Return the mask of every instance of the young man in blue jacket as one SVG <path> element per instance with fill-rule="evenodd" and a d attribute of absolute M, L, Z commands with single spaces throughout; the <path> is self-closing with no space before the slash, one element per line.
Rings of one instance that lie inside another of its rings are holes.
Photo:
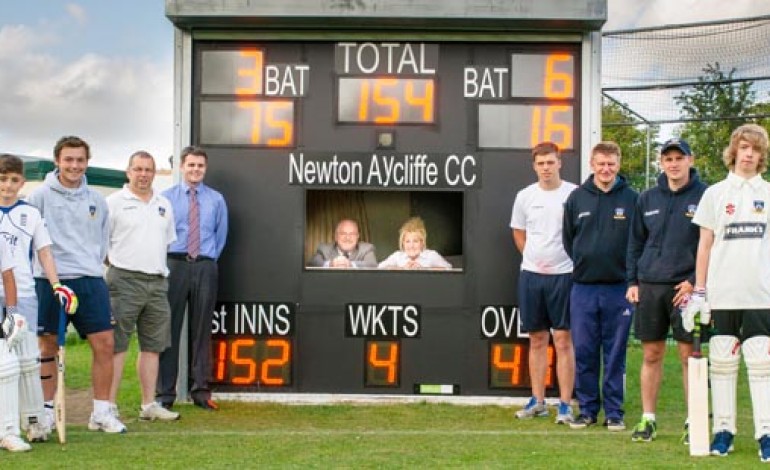
<path fill-rule="evenodd" d="M 590 165 L 593 172 L 578 189 L 572 192 L 565 204 L 563 228 L 563 245 L 574 264 L 573 281 L 570 299 L 571 331 L 575 350 L 576 372 L 575 390 L 581 412 L 569 426 L 574 429 L 582 429 L 596 423 L 599 411 L 603 404 L 605 415 L 604 425 L 611 431 L 621 431 L 625 429 L 623 408 L 626 348 L 632 317 L 632 306 L 626 299 L 626 257 L 629 229 L 639 194 L 628 186 L 626 179 L 618 174 L 620 166 L 621 150 L 615 142 L 601 142 L 592 149 Z M 599 376 L 603 379 L 600 393 Z"/>
<path fill-rule="evenodd" d="M 634 442 L 650 442 L 655 438 L 657 429 L 655 412 L 662 375 L 667 335 L 670 327 L 677 342 L 682 369 L 685 397 L 687 389 L 687 359 L 692 353 L 692 334 L 684 331 L 679 308 L 692 291 L 695 280 L 695 262 L 700 228 L 691 221 L 707 185 L 701 181 L 693 165 L 694 158 L 687 142 L 681 139 L 671 139 L 662 145 L 659 163 L 663 173 L 659 175 L 656 185 L 641 194 L 633 220 L 629 241 L 627 261 L 628 287 L 626 297 L 628 301 L 637 305 L 634 319 L 635 335 L 642 343 L 643 353 L 640 382 L 643 414 L 640 423 L 635 427 L 631 437 Z"/>

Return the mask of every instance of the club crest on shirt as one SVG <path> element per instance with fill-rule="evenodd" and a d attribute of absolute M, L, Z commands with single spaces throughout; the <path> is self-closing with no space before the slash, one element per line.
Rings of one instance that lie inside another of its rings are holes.
<path fill-rule="evenodd" d="M 695 204 L 689 204 L 687 207 L 685 214 L 686 217 L 690 218 L 694 217 L 694 215 L 697 209 L 697 205 Z"/>
<path fill-rule="evenodd" d="M 733 203 L 729 203 L 725 206 L 725 210 L 728 215 L 733 215 L 735 212 L 735 206 Z"/>
<path fill-rule="evenodd" d="M 19 222 L 21 226 L 26 226 L 27 224 L 27 218 L 28 220 L 27 214 L 21 214 L 20 217 L 20 222 Z"/>
<path fill-rule="evenodd" d="M 753 202 L 754 212 L 760 214 L 764 212 L 764 201 L 762 200 L 754 200 Z"/>
<path fill-rule="evenodd" d="M 164 207 L 158 207 L 158 211 L 160 216 L 165 218 L 166 210 Z"/>
<path fill-rule="evenodd" d="M 94 205 L 90 205 L 89 208 L 89 212 L 90 216 L 92 219 L 95 218 L 96 214 L 96 206 Z"/>
<path fill-rule="evenodd" d="M 616 220 L 625 220 L 626 218 L 625 212 L 625 208 L 621 207 L 616 207 L 614 211 L 614 216 L 612 217 Z"/>

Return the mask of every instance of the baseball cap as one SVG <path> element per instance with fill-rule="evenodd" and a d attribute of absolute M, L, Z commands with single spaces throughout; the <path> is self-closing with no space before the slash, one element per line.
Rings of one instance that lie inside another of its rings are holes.
<path fill-rule="evenodd" d="M 689 144 L 683 139 L 677 138 L 673 138 L 668 140 L 662 145 L 660 153 L 663 154 L 672 149 L 676 149 L 680 151 L 685 155 L 691 156 L 692 154 Z"/>

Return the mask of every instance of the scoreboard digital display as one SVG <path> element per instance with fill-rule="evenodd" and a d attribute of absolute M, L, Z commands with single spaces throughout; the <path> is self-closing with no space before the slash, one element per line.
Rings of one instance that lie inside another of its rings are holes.
<path fill-rule="evenodd" d="M 551 139 L 563 149 L 562 178 L 578 183 L 584 132 L 581 112 L 584 50 L 580 38 L 560 41 L 533 35 L 530 40 L 445 41 L 288 39 L 270 40 L 242 33 L 227 40 L 205 34 L 191 42 L 191 142 L 204 147 L 210 156 L 207 183 L 223 193 L 230 209 L 231 231 L 220 264 L 219 298 L 212 327 L 212 383 L 216 393 L 440 394 L 518 396 L 530 395 L 528 336 L 521 328 L 516 295 L 520 255 L 514 248 L 508 226 L 515 193 L 533 182 L 530 149 L 539 142 Z M 361 240 L 375 245 L 378 262 L 398 249 L 400 225 L 411 216 L 421 216 L 427 228 L 427 247 L 440 253 L 453 267 L 446 270 L 328 269 L 308 264 L 319 243 L 332 243 L 335 223 L 343 217 L 358 220 Z M 547 395 L 557 396 L 556 357 L 552 346 L 548 347 Z"/>
<path fill-rule="evenodd" d="M 432 124 L 435 120 L 435 80 L 425 79 L 380 78 L 340 78 L 338 84 L 338 118 L 341 123 L 404 124 Z"/>

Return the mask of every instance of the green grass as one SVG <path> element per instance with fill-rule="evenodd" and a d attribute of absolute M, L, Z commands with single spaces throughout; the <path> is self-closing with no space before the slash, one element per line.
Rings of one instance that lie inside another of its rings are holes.
<path fill-rule="evenodd" d="M 728 457 L 690 458 L 686 447 L 679 442 L 685 413 L 679 367 L 670 347 L 658 411 L 659 438 L 650 444 L 630 442 L 630 429 L 640 417 L 638 374 L 641 352 L 640 346 L 630 346 L 628 359 L 627 432 L 611 433 L 599 426 L 580 431 L 573 431 L 544 419 L 517 422 L 510 407 L 490 406 L 473 407 L 441 404 L 291 406 L 279 404 L 222 402 L 218 413 L 207 412 L 188 405 L 177 405 L 183 419 L 170 423 L 145 423 L 137 420 L 139 393 L 135 375 L 135 344 L 128 359 L 120 400 L 121 411 L 130 432 L 124 436 L 88 432 L 83 422 L 68 425 L 68 442 L 64 447 L 54 442 L 34 445 L 33 451 L 25 454 L 1 453 L 0 464 L 5 468 L 162 468 L 166 469 L 307 467 L 312 468 L 347 467 L 365 468 L 444 467 L 504 468 L 663 468 L 688 467 L 713 468 L 758 466 L 757 445 L 752 439 L 753 425 L 744 371 L 740 377 L 738 435 L 735 443 L 736 451 Z M 90 352 L 86 344 L 70 339 L 68 343 L 68 387 L 86 389 L 90 381 Z"/>

